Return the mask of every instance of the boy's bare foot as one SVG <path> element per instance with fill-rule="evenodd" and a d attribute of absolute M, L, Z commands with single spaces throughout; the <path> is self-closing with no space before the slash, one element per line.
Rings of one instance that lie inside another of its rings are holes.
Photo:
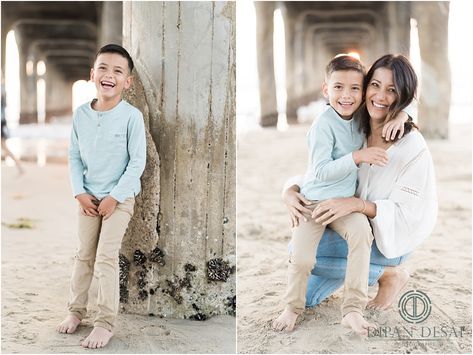
<path fill-rule="evenodd" d="M 378 281 L 379 285 L 378 292 L 374 299 L 368 302 L 367 307 L 368 309 L 381 310 L 385 310 L 389 308 L 396 298 L 399 292 L 403 289 L 407 282 L 410 276 L 408 272 L 404 268 L 398 267 L 386 267 L 383 274 Z"/>
<path fill-rule="evenodd" d="M 368 329 L 369 327 L 373 328 L 377 327 L 375 325 L 370 323 L 364 319 L 364 318 L 360 313 L 352 311 L 354 312 L 352 312 L 347 313 L 342 319 L 342 320 L 341 324 L 346 327 L 350 328 L 355 332 L 361 335 L 366 336 L 368 335 Z"/>
<path fill-rule="evenodd" d="M 272 326 L 274 330 L 282 331 L 284 330 L 288 332 L 292 331 L 294 328 L 294 326 L 298 316 L 298 314 L 289 310 L 285 309 L 279 317 L 273 322 Z"/>
<path fill-rule="evenodd" d="M 91 333 L 89 335 L 81 344 L 84 348 L 89 348 L 93 349 L 105 347 L 108 343 L 111 338 L 112 338 L 113 334 L 112 332 L 104 328 L 97 326 L 95 326 Z"/>
<path fill-rule="evenodd" d="M 70 314 L 57 326 L 56 330 L 60 333 L 63 333 L 70 334 L 74 333 L 81 322 L 77 317 L 71 314 Z"/>

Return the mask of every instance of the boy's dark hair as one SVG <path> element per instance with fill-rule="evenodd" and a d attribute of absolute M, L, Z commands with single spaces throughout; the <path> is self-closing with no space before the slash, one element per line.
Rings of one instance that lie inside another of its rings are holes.
<path fill-rule="evenodd" d="M 404 56 L 400 54 L 387 54 L 376 60 L 371 67 L 365 77 L 363 88 L 364 93 L 366 93 L 367 88 L 376 70 L 380 68 L 385 68 L 392 71 L 393 81 L 397 95 L 397 98 L 390 107 L 385 122 L 392 120 L 415 99 L 418 85 L 418 81 L 416 73 L 409 60 Z M 369 115 L 365 102 L 360 108 L 362 118 L 361 121 L 362 128 L 367 138 L 371 133 L 371 129 Z M 410 117 L 404 124 L 405 135 L 414 128 L 419 129 Z M 400 138 L 396 135 L 396 140 Z"/>
<path fill-rule="evenodd" d="M 115 44 L 108 44 L 100 48 L 95 57 L 94 62 L 95 62 L 97 58 L 100 54 L 107 53 L 113 53 L 118 54 L 127 59 L 129 71 L 131 73 L 134 67 L 134 64 L 132 59 L 129 53 L 122 46 Z"/>
<path fill-rule="evenodd" d="M 327 80 L 331 74 L 336 71 L 341 71 L 352 70 L 361 73 L 364 77 L 365 73 L 365 69 L 363 65 L 360 60 L 352 56 L 344 54 L 340 54 L 333 58 L 328 64 L 325 71 L 326 76 Z"/>

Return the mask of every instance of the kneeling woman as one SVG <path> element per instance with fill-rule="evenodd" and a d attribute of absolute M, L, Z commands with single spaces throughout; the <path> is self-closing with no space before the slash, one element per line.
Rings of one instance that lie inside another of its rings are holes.
<path fill-rule="evenodd" d="M 435 225 L 438 209 L 434 169 L 431 154 L 424 139 L 413 122 L 409 120 L 405 125 L 406 134 L 401 138 L 393 142 L 385 140 L 382 135 L 383 125 L 395 116 L 413 100 L 417 87 L 416 75 L 409 61 L 404 56 L 386 55 L 377 60 L 368 71 L 364 82 L 365 102 L 361 110 L 361 125 L 367 137 L 365 147 L 379 147 L 387 150 L 389 163 L 384 168 L 362 163 L 358 173 L 358 187 L 355 197 L 332 199 L 320 203 L 319 217 L 325 225 L 353 212 L 363 212 L 370 220 L 375 240 L 373 244 L 370 263 L 369 285 L 379 284 L 378 295 L 368 303 L 368 308 L 385 309 L 390 306 L 409 278 L 409 274 L 401 265 L 415 248 L 430 235 Z M 313 307 L 317 305 L 343 285 L 344 281 L 348 248 L 345 240 L 329 229 L 327 229 L 318 247 L 316 264 L 309 279 L 306 298 L 306 307 Z M 299 186 L 294 184 L 284 191 L 283 198 L 288 207 L 293 224 L 298 224 L 298 220 L 307 210 L 304 206 L 305 200 L 299 192 Z"/>

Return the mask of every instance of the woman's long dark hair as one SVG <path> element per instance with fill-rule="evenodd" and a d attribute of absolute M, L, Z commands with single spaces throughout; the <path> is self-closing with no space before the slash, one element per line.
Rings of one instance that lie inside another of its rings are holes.
<path fill-rule="evenodd" d="M 365 97 L 368 86 L 371 81 L 375 71 L 380 68 L 390 69 L 393 74 L 393 79 L 397 97 L 389 109 L 385 122 L 392 120 L 405 108 L 410 104 L 415 97 L 418 83 L 417 75 L 408 59 L 402 55 L 387 54 L 375 61 L 369 70 L 365 77 L 363 87 Z M 360 127 L 367 137 L 371 134 L 370 118 L 365 101 L 360 108 Z M 409 132 L 414 128 L 418 128 L 414 123 L 410 117 L 404 126 L 405 134 Z M 399 138 L 396 135 L 396 140 Z"/>

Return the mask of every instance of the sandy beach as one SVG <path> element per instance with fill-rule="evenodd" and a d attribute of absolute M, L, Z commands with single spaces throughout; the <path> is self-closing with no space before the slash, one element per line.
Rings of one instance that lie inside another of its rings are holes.
<path fill-rule="evenodd" d="M 42 168 L 32 163 L 25 163 L 26 174 L 18 177 L 16 169 L 2 164 L 2 240 L 1 244 L 2 280 L 2 312 L 2 353 L 78 353 L 90 351 L 80 348 L 80 340 L 86 337 L 92 328 L 93 311 L 75 335 L 56 334 L 55 328 L 65 315 L 69 284 L 76 241 L 76 204 L 71 195 L 69 184 L 67 166 L 63 164 L 48 164 Z M 94 352 L 101 353 L 235 353 L 235 318 L 230 316 L 218 316 L 203 322 L 123 314 L 119 314 L 115 335 L 108 346 Z M 31 229 L 12 228 L 7 225 L 20 223 L 30 225 Z M 92 307 L 95 299 L 89 300 Z"/>
<path fill-rule="evenodd" d="M 283 184 L 288 177 L 305 173 L 307 154 L 305 135 L 309 127 L 306 123 L 280 133 L 274 129 L 254 130 L 240 134 L 238 141 L 238 186 L 237 190 L 238 232 L 238 352 L 243 353 L 471 353 L 471 123 L 451 125 L 450 139 L 443 141 L 437 140 L 427 141 L 434 159 L 438 184 L 439 212 L 436 228 L 428 240 L 417 249 L 405 265 L 410 272 L 411 278 L 401 294 L 410 290 L 420 290 L 427 294 L 432 304 L 431 314 L 423 323 L 415 325 L 412 336 L 406 336 L 407 340 L 398 340 L 397 335 L 373 336 L 363 339 L 350 333 L 340 325 L 341 290 L 317 307 L 306 312 L 293 333 L 278 333 L 272 330 L 270 324 L 283 308 L 282 298 L 286 288 L 287 246 L 290 239 L 289 217 L 280 196 Z M 366 312 L 367 319 L 386 329 L 400 329 L 413 326 L 401 318 L 397 305 L 398 297 L 392 307 L 385 312 L 373 311 Z M 376 294 L 377 287 L 371 287 L 369 294 L 371 298 Z M 446 335 L 438 331 L 443 325 Z"/>

